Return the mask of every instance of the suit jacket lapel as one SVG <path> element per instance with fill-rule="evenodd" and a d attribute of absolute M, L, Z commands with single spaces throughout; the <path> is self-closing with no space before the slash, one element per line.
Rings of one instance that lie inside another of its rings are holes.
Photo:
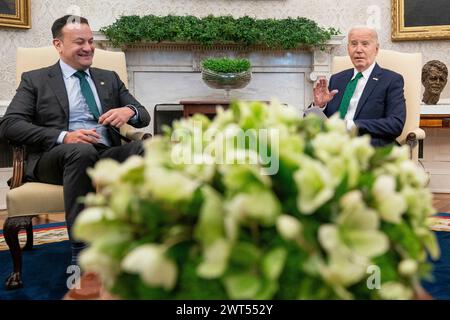
<path fill-rule="evenodd" d="M 105 102 L 109 99 L 109 92 L 107 89 L 107 85 L 106 87 L 107 82 L 102 75 L 102 74 L 98 69 L 91 68 L 89 71 L 92 78 L 96 87 L 97 91 L 100 101 L 103 113 L 107 111 L 112 107 Z"/>
<path fill-rule="evenodd" d="M 51 67 L 48 74 L 49 78 L 49 84 L 54 92 L 56 97 L 67 118 L 69 115 L 69 104 L 68 97 L 62 72 L 58 61 L 56 64 Z"/>
<path fill-rule="evenodd" d="M 377 85 L 380 79 L 382 72 L 382 71 L 378 64 L 375 64 L 375 66 L 367 81 L 367 82 L 360 99 L 355 113 L 354 119 L 356 119 L 364 106 L 365 103 L 372 92 Z"/>

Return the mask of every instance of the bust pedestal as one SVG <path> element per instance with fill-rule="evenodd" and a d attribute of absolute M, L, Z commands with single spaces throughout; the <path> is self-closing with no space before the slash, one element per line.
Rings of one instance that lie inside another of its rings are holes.
<path fill-rule="evenodd" d="M 420 127 L 426 131 L 426 137 L 423 144 L 423 156 L 420 160 L 424 167 L 426 172 L 430 174 L 430 191 L 438 193 L 450 193 L 450 107 L 450 103 L 439 103 L 436 105 L 427 105 L 423 104 L 421 107 L 421 118 Z"/>

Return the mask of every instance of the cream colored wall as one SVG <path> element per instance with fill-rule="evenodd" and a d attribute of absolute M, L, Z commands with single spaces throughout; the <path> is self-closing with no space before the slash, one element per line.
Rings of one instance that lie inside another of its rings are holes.
<path fill-rule="evenodd" d="M 56 18 L 68 13 L 74 14 L 79 13 L 89 19 L 92 29 L 96 30 L 115 21 L 120 15 L 143 14 L 168 15 L 166 14 L 203 16 L 208 14 L 237 16 L 248 15 L 259 18 L 266 18 L 273 17 L 278 18 L 302 16 L 312 18 L 321 25 L 337 27 L 345 33 L 352 25 L 367 24 L 375 25 L 379 32 L 381 47 L 408 52 L 423 52 L 424 62 L 434 59 L 441 60 L 450 67 L 450 41 L 390 42 L 390 15 L 391 0 L 278 0 L 103 0 L 80 0 L 76 1 L 66 0 L 32 0 L 32 30 L 19 30 L 4 28 L 0 28 L 0 55 L 2 63 L 0 65 L 0 100 L 9 100 L 13 97 L 15 88 L 15 51 L 18 46 L 31 47 L 49 45 L 51 41 L 50 26 Z M 448 85 L 441 97 L 450 99 L 450 85 Z M 345 54 L 345 47 L 336 51 L 340 55 Z"/>

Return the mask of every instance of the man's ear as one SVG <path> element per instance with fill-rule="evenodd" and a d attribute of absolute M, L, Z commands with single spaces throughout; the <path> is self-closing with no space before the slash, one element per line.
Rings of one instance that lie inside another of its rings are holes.
<path fill-rule="evenodd" d="M 62 53 L 61 52 L 62 41 L 60 39 L 56 38 L 52 40 L 52 42 L 54 46 L 58 52 L 58 53 Z"/>

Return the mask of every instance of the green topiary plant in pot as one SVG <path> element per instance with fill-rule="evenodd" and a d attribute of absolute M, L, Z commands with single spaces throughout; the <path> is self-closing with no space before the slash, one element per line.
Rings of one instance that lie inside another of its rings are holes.
<path fill-rule="evenodd" d="M 109 160 L 101 160 L 88 172 L 101 192 L 86 197 L 87 207 L 76 220 L 74 231 L 76 236 L 90 244 L 89 248 L 81 253 L 80 264 L 84 270 L 98 273 L 107 289 L 114 295 L 128 299 L 411 299 L 421 280 L 430 270 L 427 253 L 436 258 L 439 252 L 435 237 L 428 227 L 428 218 L 434 211 L 425 173 L 408 159 L 408 148 L 393 146 L 375 149 L 371 146 L 369 136 L 356 137 L 354 133 L 348 133 L 344 122 L 336 117 L 324 121 L 315 116 L 300 118 L 296 109 L 276 103 L 271 104 L 235 102 L 227 110 L 219 109 L 214 121 L 200 114 L 179 121 L 163 136 L 145 142 L 146 157 L 132 157 L 122 164 Z"/>
<path fill-rule="evenodd" d="M 241 89 L 248 85 L 251 79 L 251 64 L 249 59 L 221 57 L 219 58 L 208 58 L 202 61 L 202 80 L 210 87 L 216 89 L 225 89 L 228 98 L 231 89 Z"/>

